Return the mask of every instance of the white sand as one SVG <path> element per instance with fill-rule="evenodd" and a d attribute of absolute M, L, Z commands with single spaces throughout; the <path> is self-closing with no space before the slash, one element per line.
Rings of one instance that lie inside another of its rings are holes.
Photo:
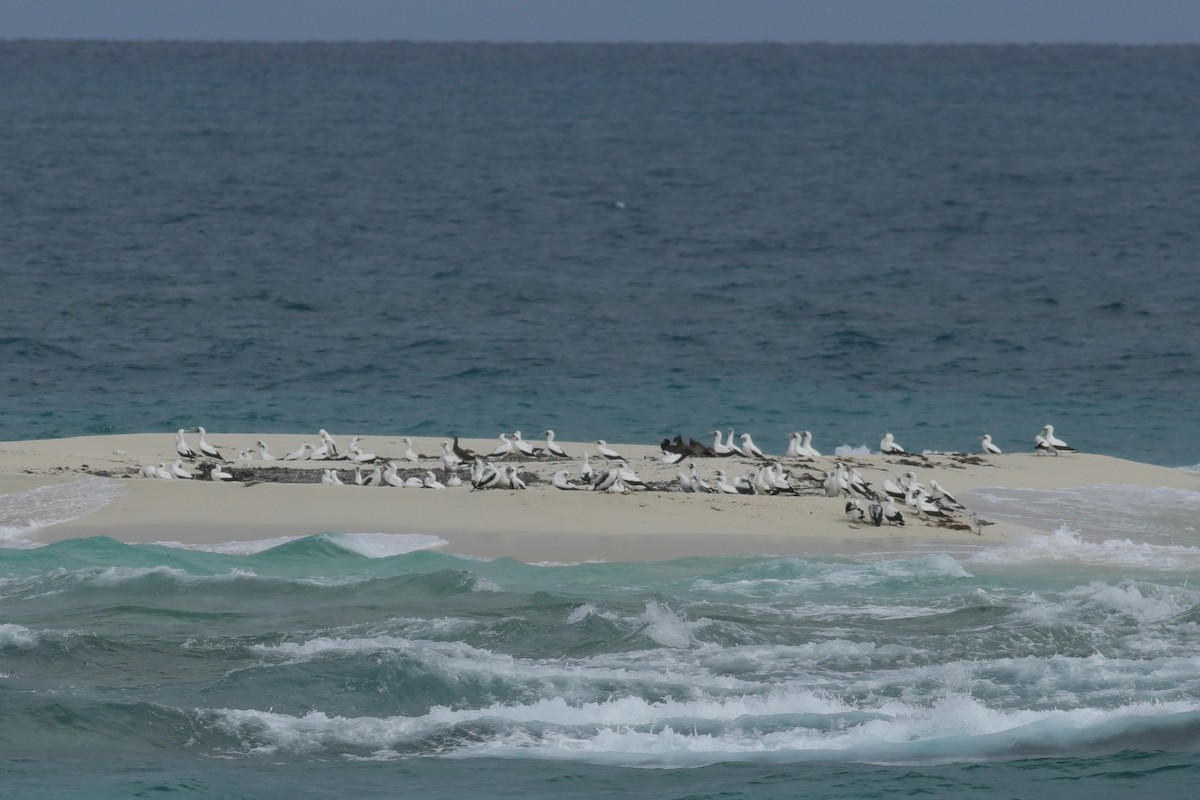
<path fill-rule="evenodd" d="M 43 542 L 103 534 L 125 542 L 174 541 L 201 544 L 307 535 L 327 531 L 435 534 L 448 541 L 447 551 L 485 557 L 509 556 L 529 562 L 660 559 L 695 555 L 852 553 L 969 548 L 998 544 L 1023 529 L 1003 523 L 982 527 L 981 533 L 937 527 L 906 512 L 906 527 L 852 526 L 844 514 L 844 501 L 822 496 L 730 496 L 638 491 L 628 495 L 559 491 L 548 484 L 551 474 L 565 467 L 577 478 L 579 462 L 519 462 L 519 468 L 546 480 L 523 491 L 469 491 L 469 486 L 444 490 L 259 483 L 252 485 L 140 478 L 135 474 L 143 464 L 171 462 L 176 455 L 173 432 L 0 443 L 0 494 L 9 494 L 106 471 L 127 491 L 90 515 L 39 529 L 27 538 Z M 982 457 L 980 464 L 964 464 L 949 456 L 930 456 L 917 466 L 878 456 L 849 459 L 876 487 L 899 472 L 912 471 L 925 483 L 934 478 L 955 495 L 979 486 L 1051 489 L 1102 484 L 1123 484 L 1200 490 L 1200 475 L 1097 455 L 1073 453 L 1051 457 L 1029 453 Z M 262 438 L 278 456 L 317 436 L 209 432 L 207 439 L 230 459 Z M 645 480 L 670 481 L 683 466 L 663 466 L 658 447 L 611 444 Z M 736 475 L 753 464 L 749 459 L 694 458 L 701 476 L 709 480 L 718 467 Z M 398 458 L 405 448 L 398 437 L 364 436 L 361 447 L 384 457 Z M 424 468 L 440 469 L 440 439 L 413 439 Z M 351 469 L 347 462 L 265 462 L 254 460 L 234 466 Z M 820 475 L 834 463 L 828 456 L 815 464 L 781 460 L 793 475 Z M 591 451 L 595 468 L 604 469 L 593 444 L 561 442 L 570 455 Z M 462 440 L 461 445 L 487 454 L 497 440 Z M 350 436 L 336 436 L 343 449 Z"/>

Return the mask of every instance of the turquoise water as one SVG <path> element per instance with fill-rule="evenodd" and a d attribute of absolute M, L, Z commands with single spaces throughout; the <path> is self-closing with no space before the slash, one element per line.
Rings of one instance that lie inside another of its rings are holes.
<path fill-rule="evenodd" d="M 702 558 L 655 562 L 536 565 L 403 550 L 432 543 L 433 538 L 334 533 L 265 546 L 259 553 L 212 553 L 95 539 L 0 551 L 4 780 L 13 797 L 121 797 L 154 790 L 263 797 L 338 796 L 352 782 L 355 796 L 548 796 L 569 787 L 573 793 L 717 797 L 860 796 L 947 790 L 959 796 L 1006 797 L 1015 792 L 1114 795 L 1151 777 L 1159 797 L 1200 781 L 1194 757 L 1200 745 L 1200 677 L 1194 643 L 1200 618 L 1200 594 L 1188 578 L 1200 565 L 1200 546 L 1091 545 L 1076 533 L 1062 531 L 1039 538 L 1043 551 L 1028 556 L 1029 546 L 996 547 L 957 557 L 936 553 L 884 559 Z"/>
<path fill-rule="evenodd" d="M 205 426 L 218 430 L 494 437 L 502 430 L 555 428 L 561 439 L 647 442 L 732 426 L 781 453 L 789 430 L 811 429 L 821 450 L 875 444 L 887 429 L 910 449 L 972 450 L 985 430 L 1006 450 L 1023 450 L 1047 421 L 1078 448 L 1180 468 L 1196 465 L 1200 283 L 1195 279 L 1199 48 L 117 44 L 0 42 L 0 387 L 0 440 Z M 824 559 L 771 557 L 548 565 L 466 559 L 437 551 L 440 539 L 348 532 L 199 551 L 107 537 L 31 547 L 31 533 L 112 501 L 121 484 L 92 478 L 0 499 L 0 796 L 24 798 L 229 797 L 893 797 L 1191 797 L 1200 783 L 1198 492 L 1106 486 L 1052 492 L 981 490 L 965 500 L 991 518 L 1009 518 L 1041 532 L 1007 546 Z"/>

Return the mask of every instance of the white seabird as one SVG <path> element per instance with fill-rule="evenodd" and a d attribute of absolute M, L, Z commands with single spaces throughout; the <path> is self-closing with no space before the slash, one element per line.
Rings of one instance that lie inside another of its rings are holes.
<path fill-rule="evenodd" d="M 800 455 L 800 446 L 801 436 L 799 432 L 789 432 L 788 437 L 789 441 L 787 450 L 785 456 L 787 458 L 798 458 Z"/>
<path fill-rule="evenodd" d="M 1045 437 L 1040 434 L 1034 436 L 1035 451 L 1039 456 L 1045 453 L 1049 453 L 1056 456 L 1058 455 L 1058 451 L 1049 444 Z"/>
<path fill-rule="evenodd" d="M 359 437 L 352 438 L 347 451 L 347 459 L 355 463 L 360 464 L 373 463 L 377 458 L 377 454 L 364 452 L 359 448 Z"/>
<path fill-rule="evenodd" d="M 319 429 L 318 434 L 322 441 L 327 453 L 326 457 L 332 459 L 336 459 L 340 456 L 335 442 L 328 432 L 324 429 Z"/>
<path fill-rule="evenodd" d="M 419 463 L 419 458 L 412 448 L 412 442 L 410 438 L 405 437 L 402 440 L 405 445 L 405 451 L 402 457 L 406 460 L 415 463 Z"/>
<path fill-rule="evenodd" d="M 316 461 L 323 460 L 327 460 L 331 458 L 331 454 L 328 442 L 322 439 L 322 443 L 319 446 L 311 448 L 311 451 L 308 455 L 308 459 Z"/>
<path fill-rule="evenodd" d="M 432 471 L 427 470 L 423 482 L 422 481 L 424 488 L 435 489 L 441 490 L 446 489 L 445 485 L 439 481 Z"/>
<path fill-rule="evenodd" d="M 382 472 L 383 468 L 381 464 L 376 461 L 372 474 L 366 477 L 363 481 L 363 486 L 379 486 L 384 484 Z"/>
<path fill-rule="evenodd" d="M 521 430 L 518 430 L 513 433 L 513 445 L 520 454 L 529 457 L 537 457 L 537 450 L 528 442 L 522 438 Z"/>
<path fill-rule="evenodd" d="M 304 460 L 312 450 L 312 446 L 308 443 L 304 443 L 298 448 L 284 455 L 281 460 L 287 461 Z"/>
<path fill-rule="evenodd" d="M 338 485 L 342 483 L 337 476 L 335 470 L 326 469 L 322 471 L 321 483 L 324 485 Z"/>
<path fill-rule="evenodd" d="M 991 435 L 986 433 L 981 436 L 982 448 L 982 452 L 985 454 L 1001 454 L 1002 450 L 998 446 L 993 443 Z"/>
<path fill-rule="evenodd" d="M 185 442 L 184 437 L 185 430 L 181 428 L 177 430 L 176 439 L 176 448 L 177 452 L 181 458 L 191 459 L 195 459 L 197 456 L 196 452 Z"/>
<path fill-rule="evenodd" d="M 268 452 L 267 446 L 263 441 L 259 440 L 256 444 L 258 451 L 258 456 L 260 460 L 273 461 L 278 459 Z"/>
<path fill-rule="evenodd" d="M 599 454 L 604 458 L 608 460 L 622 460 L 623 458 L 619 453 L 609 448 L 604 440 L 597 440 L 597 449 Z"/>
<path fill-rule="evenodd" d="M 682 452 L 674 452 L 666 450 L 659 450 L 662 454 L 662 463 L 666 465 L 674 465 L 680 463 L 686 456 L 686 454 Z"/>
<path fill-rule="evenodd" d="M 564 469 L 557 472 L 553 475 L 552 484 L 555 488 L 562 490 L 579 490 L 580 487 L 570 481 L 568 475 L 568 471 Z"/>
<path fill-rule="evenodd" d="M 157 477 L 156 467 L 151 464 L 149 465 L 144 465 L 140 468 L 138 473 L 140 477 L 149 478 L 153 479 Z"/>
<path fill-rule="evenodd" d="M 194 476 L 183 467 L 182 460 L 177 458 L 173 463 L 171 467 L 171 475 L 173 478 L 184 479 L 190 479 Z"/>
<path fill-rule="evenodd" d="M 741 440 L 741 451 L 744 456 L 766 460 L 766 455 L 753 443 L 750 433 L 743 433 L 740 438 Z"/>
<path fill-rule="evenodd" d="M 883 518 L 891 525 L 895 525 L 904 526 L 905 524 L 902 512 L 896 507 L 894 498 L 889 497 L 886 505 L 883 510 Z"/>
<path fill-rule="evenodd" d="M 712 486 L 698 476 L 695 464 L 691 462 L 690 480 L 694 490 L 699 493 L 714 493 L 715 491 Z"/>
<path fill-rule="evenodd" d="M 218 450 L 206 441 L 206 429 L 198 425 L 195 429 L 199 436 L 198 447 L 201 454 L 210 458 L 213 458 L 219 461 L 226 461 L 226 459 L 222 456 Z"/>
<path fill-rule="evenodd" d="M 685 493 L 692 493 L 696 492 L 696 488 L 690 476 L 683 471 L 678 471 L 676 474 L 676 479 L 681 489 Z M 694 463 L 692 467 L 694 474 Z"/>
<path fill-rule="evenodd" d="M 590 485 L 595 475 L 589 461 L 589 452 L 585 451 L 582 455 L 582 459 L 580 467 L 580 480 Z"/>
<path fill-rule="evenodd" d="M 215 464 L 209 474 L 209 479 L 213 481 L 229 482 L 234 480 L 234 476 L 230 473 L 225 471 L 220 464 Z"/>
<path fill-rule="evenodd" d="M 507 433 L 502 433 L 498 436 L 501 441 L 501 445 L 494 449 L 489 455 L 489 457 L 496 458 L 505 457 L 515 452 L 514 442 L 509 438 Z"/>
<path fill-rule="evenodd" d="M 722 442 L 722 434 L 720 430 L 709 431 L 709 435 L 714 436 L 714 441 L 713 450 L 717 456 L 727 457 L 735 454 L 735 450 L 729 445 Z"/>
<path fill-rule="evenodd" d="M 450 488 L 462 486 L 462 480 L 458 473 L 458 468 L 456 465 L 451 471 L 445 482 L 446 487 Z"/>
<path fill-rule="evenodd" d="M 802 441 L 799 449 L 802 458 L 816 459 L 821 458 L 821 453 L 812 446 L 812 435 L 811 431 L 806 430 L 801 432 Z"/>
<path fill-rule="evenodd" d="M 398 466 L 395 461 L 389 461 L 387 469 L 383 473 L 382 477 L 384 482 L 389 485 L 398 488 L 405 488 L 405 484 L 404 479 L 397 474 Z"/>
<path fill-rule="evenodd" d="M 523 490 L 527 488 L 526 484 L 524 482 L 519 476 L 516 467 L 507 464 L 509 488 L 516 490 Z"/>
<path fill-rule="evenodd" d="M 555 441 L 555 432 L 550 428 L 543 432 L 546 438 L 545 447 L 548 453 L 557 458 L 570 458 L 560 446 Z"/>
<path fill-rule="evenodd" d="M 845 514 L 855 523 L 860 523 L 864 522 L 866 515 L 860 504 L 858 499 L 847 500 L 845 507 Z"/>
<path fill-rule="evenodd" d="M 935 478 L 929 481 L 932 492 L 931 498 L 934 502 L 949 506 L 958 509 L 965 509 L 965 507 L 949 492 L 942 487 Z"/>
<path fill-rule="evenodd" d="M 742 457 L 746 457 L 747 454 L 735 443 L 734 429 L 729 427 L 726 442 L 726 446 L 731 450 L 733 454 Z"/>
<path fill-rule="evenodd" d="M 253 456 L 253 449 L 249 448 L 245 448 L 239 452 L 239 461 L 247 461 L 252 460 Z"/>
<path fill-rule="evenodd" d="M 1048 445 L 1056 450 L 1065 451 L 1073 451 L 1076 450 L 1064 441 L 1057 438 L 1054 433 L 1054 427 L 1048 423 L 1042 430 L 1042 435 L 1045 439 Z"/>
<path fill-rule="evenodd" d="M 444 439 L 441 443 L 442 451 L 441 459 L 446 470 L 449 471 L 461 463 L 461 458 L 452 451 L 450 441 Z"/>
<path fill-rule="evenodd" d="M 160 462 L 154 470 L 156 479 L 170 480 L 174 478 L 172 470 L 167 467 L 165 462 Z"/>
<path fill-rule="evenodd" d="M 884 454 L 904 454 L 907 452 L 904 448 L 894 441 L 894 437 L 892 433 L 886 432 L 880 443 L 880 451 Z"/>
<path fill-rule="evenodd" d="M 717 475 L 716 492 L 726 494 L 739 494 L 738 489 L 733 484 L 729 483 L 726 471 L 722 469 L 718 469 L 716 473 Z"/>

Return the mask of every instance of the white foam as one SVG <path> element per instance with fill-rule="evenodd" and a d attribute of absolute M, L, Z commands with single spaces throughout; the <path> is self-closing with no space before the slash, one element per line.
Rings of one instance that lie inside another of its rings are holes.
<path fill-rule="evenodd" d="M 0 625 L 0 648 L 13 647 L 28 649 L 36 645 L 39 637 L 38 633 L 21 625 L 5 623 Z"/>
<path fill-rule="evenodd" d="M 299 536 L 283 536 L 266 539 L 243 541 L 234 541 L 218 543 L 186 543 L 175 541 L 161 541 L 153 543 L 160 546 L 196 551 L 230 555 L 253 555 L 307 537 Z"/>
<path fill-rule="evenodd" d="M 437 738 L 441 756 L 529 758 L 652 767 L 698 766 L 724 761 L 865 761 L 887 763 L 930 763 L 1076 752 L 1080 749 L 1122 749 L 1131 738 L 1196 728 L 1200 711 L 1195 702 L 1130 703 L 1110 708 L 1042 709 L 995 709 L 968 695 L 950 693 L 925 705 L 885 699 L 876 707 L 864 709 L 806 690 L 749 697 L 652 702 L 636 697 L 619 697 L 601 702 L 572 704 L 557 696 L 525 704 L 499 703 L 480 709 L 435 708 L 418 717 L 335 717 L 316 710 L 300 717 L 253 710 L 222 709 L 212 712 L 217 726 L 255 741 L 258 751 L 308 753 L 354 747 L 374 749 L 377 757 L 399 756 L 395 747 L 424 738 Z M 469 728 L 470 735 L 454 736 L 455 727 Z"/>
<path fill-rule="evenodd" d="M 1046 561 L 1072 562 L 1085 565 L 1132 567 L 1144 569 L 1174 571 L 1200 569 L 1200 547 L 1154 544 L 1126 539 L 1108 539 L 1101 541 L 1091 541 L 1084 538 L 1080 532 L 1064 525 L 1049 534 L 1028 534 L 1015 537 L 1007 544 L 981 550 L 969 556 L 967 561 L 976 563 L 1007 564 Z"/>
<path fill-rule="evenodd" d="M 847 444 L 843 444 L 836 447 L 834 452 L 837 457 L 868 457 L 872 455 L 870 448 L 865 445 L 853 446 Z"/>
<path fill-rule="evenodd" d="M 10 546 L 20 546 L 22 538 L 40 529 L 83 517 L 94 512 L 126 492 L 125 487 L 118 481 L 96 477 L 87 477 L 70 482 L 40 487 L 27 491 L 0 496 L 0 541 Z"/>
<path fill-rule="evenodd" d="M 981 516 L 1014 522 L 1028 528 L 1051 531 L 1065 525 L 1093 536 L 1124 535 L 1158 543 L 1200 543 L 1200 492 L 1162 487 L 1101 484 L 1097 485 L 1050 490 L 1022 488 L 986 487 L 964 492 L 964 501 Z"/>
<path fill-rule="evenodd" d="M 434 535 L 369 532 L 365 533 L 341 533 L 327 534 L 330 540 L 339 546 L 368 558 L 385 558 L 417 551 L 436 548 L 449 544 L 446 540 Z"/>

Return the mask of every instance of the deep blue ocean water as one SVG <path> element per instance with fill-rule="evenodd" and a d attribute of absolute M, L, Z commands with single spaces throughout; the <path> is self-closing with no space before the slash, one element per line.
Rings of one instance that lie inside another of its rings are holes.
<path fill-rule="evenodd" d="M 177 429 L 481 436 L 553 426 L 563 440 L 649 441 L 733 425 L 780 452 L 788 430 L 812 429 L 820 449 L 874 443 L 889 429 L 910 449 L 972 450 L 985 430 L 1006 450 L 1024 450 L 1046 422 L 1079 448 L 1172 466 L 1196 466 L 1200 380 L 1200 147 L 1200 48 L 68 43 L 0 42 L 0 440 Z M 1193 796 L 1200 748 L 1196 492 L 1145 491 L 981 497 L 1046 533 L 1012 548 L 867 559 L 723 559 L 542 566 L 470 560 L 343 532 L 249 552 L 197 552 L 102 539 L 0 549 L 0 797 L 432 797 L 885 797 L 924 794 L 969 798 Z M 30 507 L 61 514 L 113 489 L 88 479 L 58 492 L 0 497 L 0 537 L 19 545 Z"/>

